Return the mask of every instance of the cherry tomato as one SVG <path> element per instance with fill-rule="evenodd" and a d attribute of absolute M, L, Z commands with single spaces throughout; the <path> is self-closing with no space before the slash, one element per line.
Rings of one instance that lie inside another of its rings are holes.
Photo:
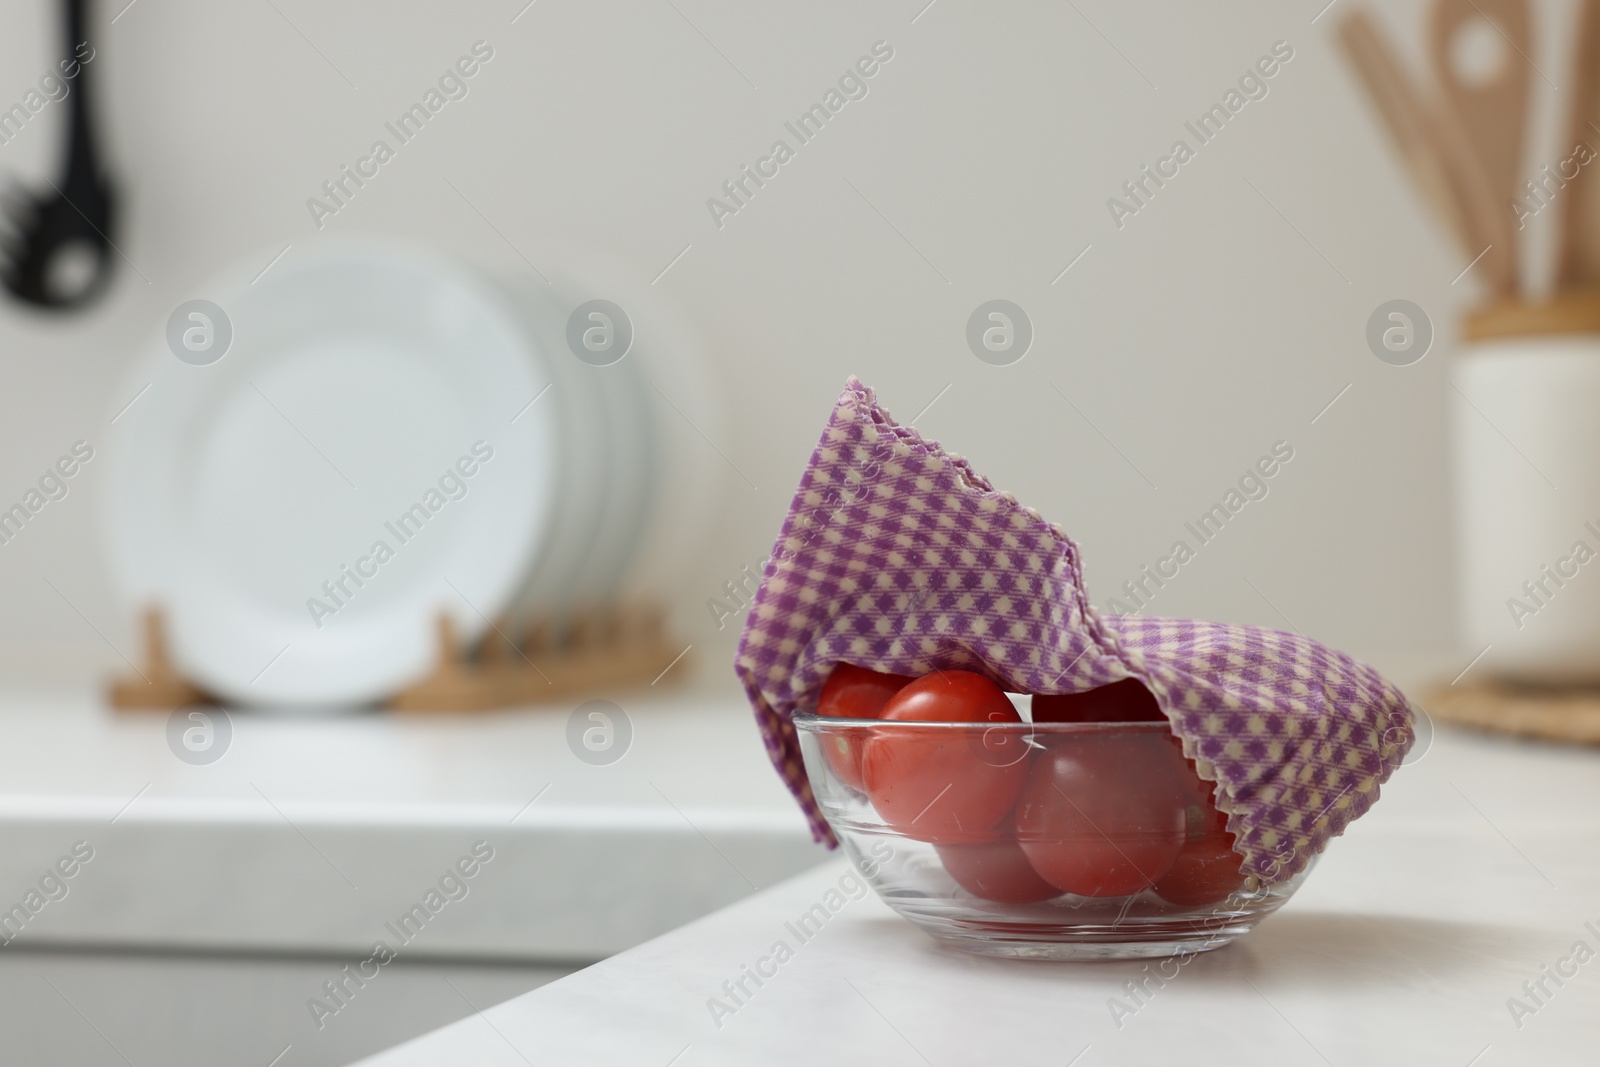
<path fill-rule="evenodd" d="M 982 676 L 969 671 L 949 670 L 923 676 L 901 689 L 885 704 L 880 718 L 906 725 L 875 727 L 862 754 L 862 774 L 867 793 L 879 815 L 897 831 L 913 839 L 939 843 L 984 841 L 1014 806 L 1029 763 L 1030 751 L 1019 734 L 916 725 L 920 722 L 1018 723 L 1022 721 L 1002 689 Z"/>
<path fill-rule="evenodd" d="M 1081 693 L 1061 695 L 1034 695 L 1032 703 L 1032 721 L 1037 722 L 1119 722 L 1164 721 L 1166 717 L 1153 696 L 1138 679 L 1129 678 Z"/>
<path fill-rule="evenodd" d="M 1186 842 L 1169 871 L 1153 884 L 1154 892 L 1169 903 L 1186 906 L 1203 906 L 1221 902 L 1244 884 L 1240 855 L 1232 849 L 1233 837 L 1230 833 L 1218 836 L 1210 835 Z"/>
<path fill-rule="evenodd" d="M 1216 807 L 1214 784 L 1201 779 L 1193 762 L 1185 759 L 1181 762 L 1179 774 L 1186 798 L 1186 843 L 1169 872 L 1154 884 L 1154 891 L 1169 903 L 1197 907 L 1220 902 L 1244 884 L 1240 857 L 1233 849 L 1234 837 L 1227 829 L 1227 816 Z M 1181 756 L 1181 748 L 1173 737 L 1174 750 Z"/>
<path fill-rule="evenodd" d="M 1017 815 L 1018 839 L 1033 868 L 1047 881 L 1061 889 L 1085 896 L 1119 896 L 1140 892 L 1168 873 L 1186 841 L 1186 798 L 1175 768 L 1171 748 L 1163 736 L 1108 733 L 1061 737 L 1048 742 L 1046 750 L 1036 756 L 1020 797 Z"/>
<path fill-rule="evenodd" d="M 885 703 L 897 692 L 912 681 L 911 677 L 878 672 L 846 663 L 838 663 L 825 681 L 817 705 L 817 713 L 824 716 L 858 719 L 874 719 L 879 717 Z M 837 777 L 852 789 L 864 790 L 861 769 L 863 738 L 850 736 L 848 732 L 832 732 L 824 736 L 824 746 L 827 757 Z"/>
<path fill-rule="evenodd" d="M 1187 840 L 1192 842 L 1202 838 L 1227 836 L 1227 816 L 1217 808 L 1215 801 L 1215 785 L 1200 778 L 1194 762 L 1182 756 L 1180 741 L 1172 736 L 1171 742 L 1178 761 L 1175 766 L 1185 794 Z"/>
<path fill-rule="evenodd" d="M 1044 881 L 1031 865 L 1018 842 L 1010 819 L 1003 822 L 994 841 L 968 844 L 940 844 L 935 846 L 944 868 L 960 886 L 978 898 L 1004 903 L 1032 903 L 1060 896 L 1061 890 Z"/>

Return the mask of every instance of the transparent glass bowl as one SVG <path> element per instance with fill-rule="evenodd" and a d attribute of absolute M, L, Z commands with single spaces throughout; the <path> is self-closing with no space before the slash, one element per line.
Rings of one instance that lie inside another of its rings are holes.
<path fill-rule="evenodd" d="M 1293 895 L 1311 867 L 1271 887 L 1221 868 L 1232 842 L 1206 797 L 1191 793 L 1198 785 L 1166 723 L 915 723 L 795 715 L 805 766 L 817 803 L 854 864 L 885 903 L 937 940 L 970 952 L 994 956 L 1052 959 L 1125 959 L 1194 953 L 1219 948 L 1249 930 Z M 1169 801 L 1175 790 L 1191 790 L 1180 827 L 1174 828 Z M 1180 878 L 1171 852 L 1175 832 L 1182 842 L 1188 875 Z M 1197 883 L 1194 856 L 1217 856 Z M 1016 802 L 996 823 L 991 823 L 1015 785 Z M 1059 891 L 1063 883 L 1081 892 Z"/>

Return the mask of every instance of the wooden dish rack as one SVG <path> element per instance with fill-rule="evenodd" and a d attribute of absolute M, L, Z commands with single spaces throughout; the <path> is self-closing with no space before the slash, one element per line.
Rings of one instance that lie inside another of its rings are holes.
<path fill-rule="evenodd" d="M 1600 688 L 1552 688 L 1521 686 L 1493 680 L 1437 686 L 1425 694 L 1424 707 L 1435 720 L 1503 734 L 1575 743 L 1600 745 Z"/>
<path fill-rule="evenodd" d="M 681 661 L 693 646 L 679 647 L 667 635 L 664 612 L 656 605 L 621 604 L 573 615 L 563 627 L 544 619 L 525 627 L 519 642 L 504 636 L 513 629 L 508 619 L 499 619 L 473 648 L 465 647 L 447 614 L 437 618 L 437 659 L 430 673 L 381 702 L 389 710 L 405 712 L 477 711 L 543 702 L 636 685 L 656 685 L 672 672 L 682 676 Z M 164 709 L 221 702 L 185 677 L 169 656 L 163 613 L 151 607 L 143 614 L 143 663 L 134 673 L 116 677 L 108 687 L 108 702 L 117 709 Z"/>

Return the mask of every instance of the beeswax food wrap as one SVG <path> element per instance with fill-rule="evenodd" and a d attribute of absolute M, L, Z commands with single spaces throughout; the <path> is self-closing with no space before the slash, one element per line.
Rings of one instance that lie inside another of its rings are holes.
<path fill-rule="evenodd" d="M 871 389 L 850 378 L 803 476 L 746 619 L 735 662 L 773 762 L 806 813 L 817 839 L 836 844 L 811 794 L 791 714 L 812 709 L 827 675 L 838 662 L 915 677 L 937 669 L 979 670 L 1013 693 L 1077 693 L 1132 676 L 1149 688 L 1203 778 L 1213 781 L 1247 873 L 1270 885 L 1294 874 L 1368 808 L 1413 741 L 1413 707 L 1399 690 L 1367 665 L 1301 635 L 1240 625 L 1131 615 L 1104 617 L 1089 603 L 1078 546 L 1063 531 L 991 484 L 960 457 L 893 421 Z"/>

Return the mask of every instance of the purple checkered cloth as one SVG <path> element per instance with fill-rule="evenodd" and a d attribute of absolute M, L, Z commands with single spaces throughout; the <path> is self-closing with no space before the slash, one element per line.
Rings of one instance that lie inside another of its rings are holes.
<path fill-rule="evenodd" d="M 960 458 L 891 419 L 870 389 L 851 377 L 808 464 L 749 612 L 734 664 L 754 709 L 772 761 L 804 810 L 818 840 L 837 844 L 810 791 L 791 714 L 813 708 L 824 681 L 837 662 L 914 677 L 939 669 L 979 670 L 1013 693 L 1074 694 L 1133 676 L 1150 689 L 1203 778 L 1213 781 L 1246 870 L 1268 885 L 1292 876 L 1369 807 L 1413 741 L 1413 708 L 1400 691 L 1368 666 L 1300 635 L 1246 626 L 1138 616 L 1101 617 L 1085 594 L 1079 548 L 1063 531 L 991 484 Z"/>

